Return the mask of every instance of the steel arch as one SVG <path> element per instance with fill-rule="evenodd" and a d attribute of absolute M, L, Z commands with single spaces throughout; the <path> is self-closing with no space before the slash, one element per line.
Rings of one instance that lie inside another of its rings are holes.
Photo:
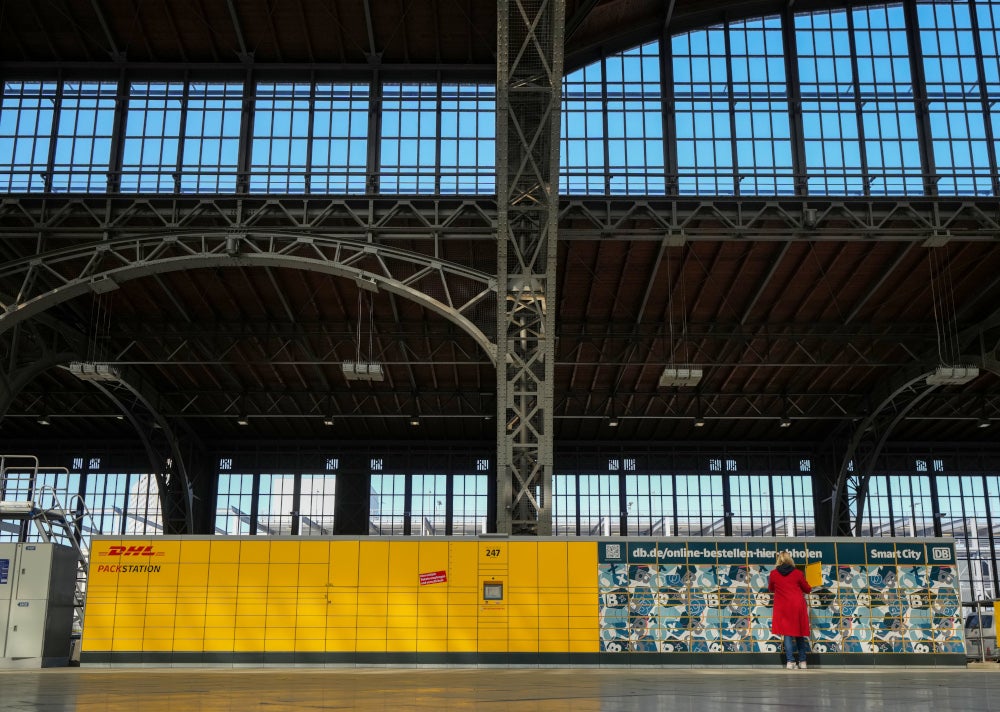
<path fill-rule="evenodd" d="M 151 400 L 133 383 L 126 378 L 119 379 L 118 384 L 132 397 L 133 407 L 137 404 L 143 406 L 147 411 L 154 428 L 147 431 L 137 415 L 112 389 L 108 384 L 93 382 L 94 386 L 101 392 L 122 412 L 134 429 L 148 457 L 152 474 L 156 478 L 163 522 L 163 531 L 167 534 L 194 534 L 193 490 L 177 437 L 167 421 L 152 405 Z M 166 453 L 159 450 L 153 442 L 151 434 L 156 429 L 165 439 Z M 172 463 L 167 465 L 167 453 Z"/>
<path fill-rule="evenodd" d="M 15 325 L 69 299 L 91 292 L 100 293 L 117 289 L 120 282 L 158 274 L 210 267 L 274 267 L 309 270 L 355 280 L 362 289 L 388 291 L 418 303 L 449 320 L 471 335 L 495 365 L 497 348 L 489 335 L 495 323 L 497 277 L 474 269 L 418 253 L 359 241 L 306 234 L 292 235 L 262 232 L 213 231 L 123 238 L 62 249 L 8 263 L 0 269 L 0 281 L 19 282 L 16 293 L 0 302 L 0 335 Z"/>
<path fill-rule="evenodd" d="M 929 375 L 930 371 L 925 367 L 921 366 L 908 373 L 904 373 L 888 385 L 887 394 L 881 399 L 868 416 L 857 425 L 843 456 L 834 485 L 832 501 L 831 526 L 835 528 L 839 527 L 842 502 L 850 473 L 850 466 L 853 461 L 860 469 L 861 463 L 856 462 L 856 455 L 866 434 L 873 430 L 880 416 L 900 397 L 912 393 L 915 386 Z M 864 473 L 858 472 L 859 476 L 863 477 Z"/>

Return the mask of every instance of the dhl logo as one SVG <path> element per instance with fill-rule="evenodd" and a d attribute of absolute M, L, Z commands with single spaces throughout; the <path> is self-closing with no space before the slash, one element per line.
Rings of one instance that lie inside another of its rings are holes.
<path fill-rule="evenodd" d="M 138 556 L 142 557 L 163 556 L 166 554 L 161 551 L 154 551 L 153 545 L 143 546 L 122 546 L 116 545 L 110 547 L 107 551 L 99 552 L 98 556 L 107 556 L 111 557 L 122 556 Z"/>

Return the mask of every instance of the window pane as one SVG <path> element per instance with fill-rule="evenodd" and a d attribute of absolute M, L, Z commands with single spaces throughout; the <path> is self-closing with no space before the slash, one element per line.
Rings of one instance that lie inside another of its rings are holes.
<path fill-rule="evenodd" d="M 335 493 L 336 475 L 332 474 L 301 475 L 301 490 L 299 508 L 299 535 L 304 536 L 327 536 L 334 533 Z"/>
<path fill-rule="evenodd" d="M 565 194 L 665 194 L 662 102 L 659 61 L 659 43 L 653 42 L 633 48 L 568 74 L 564 79 L 561 112 L 561 192 Z"/>
<path fill-rule="evenodd" d="M 784 67 L 780 17 L 768 17 L 711 28 L 673 37 L 672 45 L 677 133 L 678 189 L 681 194 L 733 195 L 778 195 L 794 193 L 787 88 Z"/>
<path fill-rule="evenodd" d="M 245 474 L 226 474 L 219 475 L 215 528 L 216 534 L 245 535 L 250 534 L 250 520 L 252 509 L 253 475 Z"/>
<path fill-rule="evenodd" d="M 180 82 L 137 82 L 130 85 L 126 120 L 121 181 L 121 191 L 126 192 L 156 193 L 178 191 L 179 148 L 181 131 L 182 100 L 184 93 L 184 84 Z"/>
<path fill-rule="evenodd" d="M 191 83 L 188 88 L 183 155 L 181 170 L 180 191 L 185 192 L 205 192 L 230 193 L 236 191 L 240 119 L 242 103 L 242 84 L 221 84 Z"/>
<path fill-rule="evenodd" d="M 57 88 L 56 82 L 25 82 L 11 81 L 3 83 L 3 98 L 0 107 L 0 188 L 7 192 L 38 192 L 46 190 L 45 181 Z"/>
<path fill-rule="evenodd" d="M 55 154 L 52 169 L 52 190 L 57 191 L 80 192 L 103 192 L 107 190 L 117 86 L 111 82 L 65 82 L 63 88 L 56 139 Z"/>
<path fill-rule="evenodd" d="M 987 117 L 981 97 L 980 76 L 975 54 L 972 5 L 962 0 L 946 3 L 919 2 L 917 6 L 918 27 L 921 40 L 927 93 L 929 101 L 928 112 L 938 191 L 943 194 L 957 195 L 986 195 L 994 193 L 993 179 L 990 173 L 990 151 L 986 135 Z"/>

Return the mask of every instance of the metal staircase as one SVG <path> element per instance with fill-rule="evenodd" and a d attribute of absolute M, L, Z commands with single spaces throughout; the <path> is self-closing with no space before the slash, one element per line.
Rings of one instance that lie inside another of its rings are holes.
<path fill-rule="evenodd" d="M 36 457 L 28 455 L 0 455 L 0 521 L 21 522 L 18 541 L 37 541 L 70 547 L 77 552 L 77 571 L 74 595 L 74 612 L 73 631 L 78 634 L 82 631 L 87 581 L 89 570 L 89 547 L 83 537 L 83 532 L 92 530 L 92 517 L 83 499 L 78 493 L 71 494 L 43 481 L 54 475 L 64 474 L 63 482 L 69 481 L 67 468 L 40 467 Z M 22 463 L 29 460 L 29 465 L 12 463 Z"/>

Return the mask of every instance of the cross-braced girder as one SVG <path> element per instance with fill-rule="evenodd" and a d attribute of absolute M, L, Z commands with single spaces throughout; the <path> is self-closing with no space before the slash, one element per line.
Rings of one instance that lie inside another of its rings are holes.
<path fill-rule="evenodd" d="M 469 333 L 492 360 L 495 350 L 490 337 L 495 302 L 496 278 L 477 270 L 405 250 L 319 236 L 219 231 L 215 232 L 156 235 L 85 243 L 6 263 L 0 270 L 0 277 L 11 292 L 0 296 L 4 310 L 0 317 L 0 333 L 58 303 L 91 292 L 102 293 L 116 289 L 122 281 L 175 271 L 225 266 L 278 267 L 318 271 L 358 281 L 362 289 L 383 290 L 406 297 L 444 316 Z"/>
<path fill-rule="evenodd" d="M 29 239 L 32 254 L 40 237 L 68 241 L 215 229 L 219 230 L 285 232 L 381 243 L 418 240 L 429 245 L 428 252 L 439 253 L 446 241 L 495 240 L 498 203 L 494 197 L 419 196 L 368 197 L 168 196 L 5 196 L 0 203 L 0 237 Z M 860 199 L 814 196 L 806 198 L 714 197 L 709 200 L 686 197 L 605 196 L 588 198 L 561 198 L 558 205 L 559 240 L 649 239 L 791 241 L 891 241 L 941 244 L 950 240 L 996 242 L 1000 237 L 1000 201 L 992 197 L 913 197 Z M 8 246 L 4 259 L 12 259 L 16 244 Z M 488 264 L 480 267 L 492 272 L 492 254 Z"/>
<path fill-rule="evenodd" d="M 498 309 L 497 350 L 498 416 L 507 426 L 498 428 L 497 476 L 498 480 L 497 529 L 502 533 L 550 535 L 551 531 L 552 423 L 555 335 L 556 241 L 559 205 L 556 187 L 559 174 L 558 150 L 565 0 L 501 0 L 498 5 L 497 105 L 497 204 L 498 286 L 505 298 Z"/>

